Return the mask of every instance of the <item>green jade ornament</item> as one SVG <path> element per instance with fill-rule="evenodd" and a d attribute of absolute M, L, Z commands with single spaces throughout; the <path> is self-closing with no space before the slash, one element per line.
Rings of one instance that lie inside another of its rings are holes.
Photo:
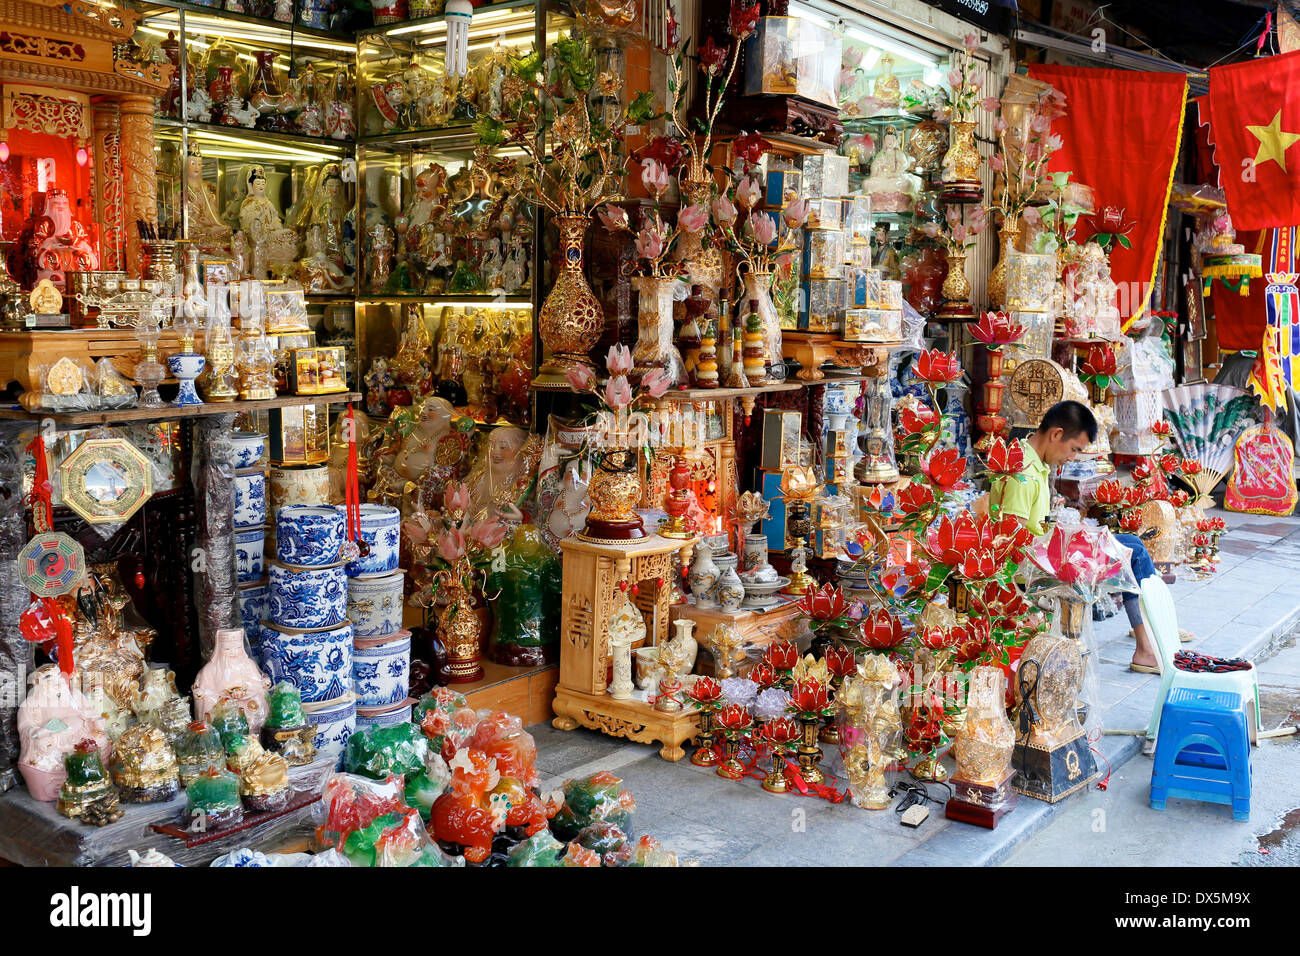
<path fill-rule="evenodd" d="M 502 549 L 502 553 L 491 565 L 486 582 L 486 593 L 499 593 L 494 609 L 490 657 L 496 663 L 513 667 L 540 666 L 558 661 L 562 586 L 561 562 L 546 544 L 537 526 L 526 524 L 520 526 Z"/>
<path fill-rule="evenodd" d="M 240 779 L 233 772 L 217 767 L 207 767 L 186 786 L 186 806 L 184 816 L 186 827 L 195 832 L 205 832 L 237 825 L 243 820 L 243 807 L 240 794 Z"/>
<path fill-rule="evenodd" d="M 287 682 L 280 682 L 270 689 L 268 696 L 269 716 L 260 733 L 262 746 L 268 751 L 280 754 L 290 766 L 300 766 L 310 763 L 315 757 L 314 737 L 316 729 L 314 725 L 308 725 L 301 704 L 300 689 Z"/>
<path fill-rule="evenodd" d="M 61 788 L 56 808 L 63 815 L 96 826 L 102 826 L 114 822 L 122 816 L 118 793 L 102 763 L 97 745 L 93 739 L 86 739 L 75 745 L 74 750 L 65 756 L 64 763 L 67 776 Z"/>
<path fill-rule="evenodd" d="M 220 733 L 212 725 L 205 721 L 195 721 L 188 724 L 177 745 L 176 752 L 181 785 L 187 788 L 198 775 L 210 768 L 222 768 L 225 763 L 225 750 Z"/>
<path fill-rule="evenodd" d="M 244 736 L 250 733 L 247 717 L 237 703 L 227 700 L 222 700 L 213 707 L 210 717 L 210 722 L 220 736 L 224 747 L 228 752 L 233 749 L 230 738 L 237 736 Z"/>

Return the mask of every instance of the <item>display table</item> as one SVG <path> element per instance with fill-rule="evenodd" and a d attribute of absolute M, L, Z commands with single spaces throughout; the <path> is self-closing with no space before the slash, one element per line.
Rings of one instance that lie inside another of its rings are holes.
<path fill-rule="evenodd" d="M 626 580 L 639 586 L 633 601 L 646 617 L 648 635 L 656 647 L 668 637 L 674 552 L 687 561 L 697 539 L 677 540 L 654 535 L 620 543 L 597 543 L 571 537 L 560 542 L 563 555 L 563 583 L 559 680 L 553 705 L 556 716 L 552 723 L 555 728 L 569 731 L 581 726 L 644 743 L 662 742 L 661 756 L 673 762 L 685 756 L 682 745 L 698 731 L 698 714 L 689 706 L 675 713 L 658 712 L 649 704 L 632 699 L 616 700 L 606 694 L 609 653 L 609 627 L 619 582 Z"/>
<path fill-rule="evenodd" d="M 58 813 L 54 802 L 35 801 L 23 785 L 0 795 L 0 859 L 23 866 L 129 866 L 128 849 L 143 854 L 152 847 L 183 866 L 203 866 L 231 850 L 248 847 L 266 852 L 291 852 L 305 850 L 312 842 L 314 802 L 254 828 L 242 830 L 190 849 L 182 840 L 152 830 L 151 823 L 179 823 L 186 801 L 183 792 L 168 802 L 142 804 L 122 804 L 123 817 L 101 829 L 72 820 Z M 292 788 L 318 792 L 334 767 L 334 760 L 318 759 L 309 765 L 288 768 Z"/>
<path fill-rule="evenodd" d="M 670 610 L 671 621 L 686 618 L 696 623 L 694 635 L 702 648 L 708 648 L 710 636 L 719 623 L 731 623 L 743 641 L 732 661 L 733 676 L 742 676 L 755 661 L 749 652 L 756 649 L 761 651 L 774 642 L 785 640 L 793 641 L 799 632 L 800 609 L 798 599 L 791 597 L 788 602 L 769 609 L 759 610 L 744 609 L 731 613 L 716 609 L 699 608 L 690 602 L 672 606 Z M 696 672 L 708 676 L 717 676 L 721 669 L 717 660 L 707 656 L 697 664 Z"/>

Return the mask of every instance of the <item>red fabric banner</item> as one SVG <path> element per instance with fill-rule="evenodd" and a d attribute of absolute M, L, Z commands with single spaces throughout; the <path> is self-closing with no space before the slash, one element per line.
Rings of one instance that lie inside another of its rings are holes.
<path fill-rule="evenodd" d="M 1124 210 L 1125 219 L 1136 222 L 1129 236 L 1131 249 L 1112 244 L 1111 267 L 1113 280 L 1120 286 L 1119 304 L 1127 326 L 1147 306 L 1157 269 L 1175 163 L 1178 155 L 1185 107 L 1185 77 L 1180 74 L 1155 73 L 1030 64 L 1029 76 L 1052 85 L 1067 96 L 1066 115 L 1054 121 L 1053 132 L 1060 135 L 1064 145 L 1049 161 L 1050 172 L 1072 171 L 1072 180 L 1089 185 L 1095 190 L 1098 213 L 1108 205 Z M 1075 237 L 1082 240 L 1101 230 L 1091 221 L 1081 221 Z"/>
<path fill-rule="evenodd" d="M 1300 51 L 1209 69 L 1210 137 L 1234 228 L 1242 230 L 1300 225 Z"/>

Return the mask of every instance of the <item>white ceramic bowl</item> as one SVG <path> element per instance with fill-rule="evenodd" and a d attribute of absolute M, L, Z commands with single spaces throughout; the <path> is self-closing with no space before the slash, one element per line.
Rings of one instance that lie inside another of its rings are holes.
<path fill-rule="evenodd" d="M 260 433 L 247 433 L 237 432 L 231 437 L 235 448 L 235 469 L 242 469 L 251 468 L 259 465 L 265 457 L 267 435 Z"/>

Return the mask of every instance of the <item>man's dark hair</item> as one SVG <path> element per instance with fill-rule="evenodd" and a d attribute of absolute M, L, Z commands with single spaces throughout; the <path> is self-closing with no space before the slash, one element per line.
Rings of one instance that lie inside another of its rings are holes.
<path fill-rule="evenodd" d="M 1072 400 L 1067 400 L 1058 403 L 1047 411 L 1038 428 L 1039 432 L 1045 434 L 1058 427 L 1063 430 L 1063 437 L 1067 440 L 1086 432 L 1089 442 L 1096 442 L 1098 431 L 1098 426 L 1094 415 L 1086 405 Z"/>

